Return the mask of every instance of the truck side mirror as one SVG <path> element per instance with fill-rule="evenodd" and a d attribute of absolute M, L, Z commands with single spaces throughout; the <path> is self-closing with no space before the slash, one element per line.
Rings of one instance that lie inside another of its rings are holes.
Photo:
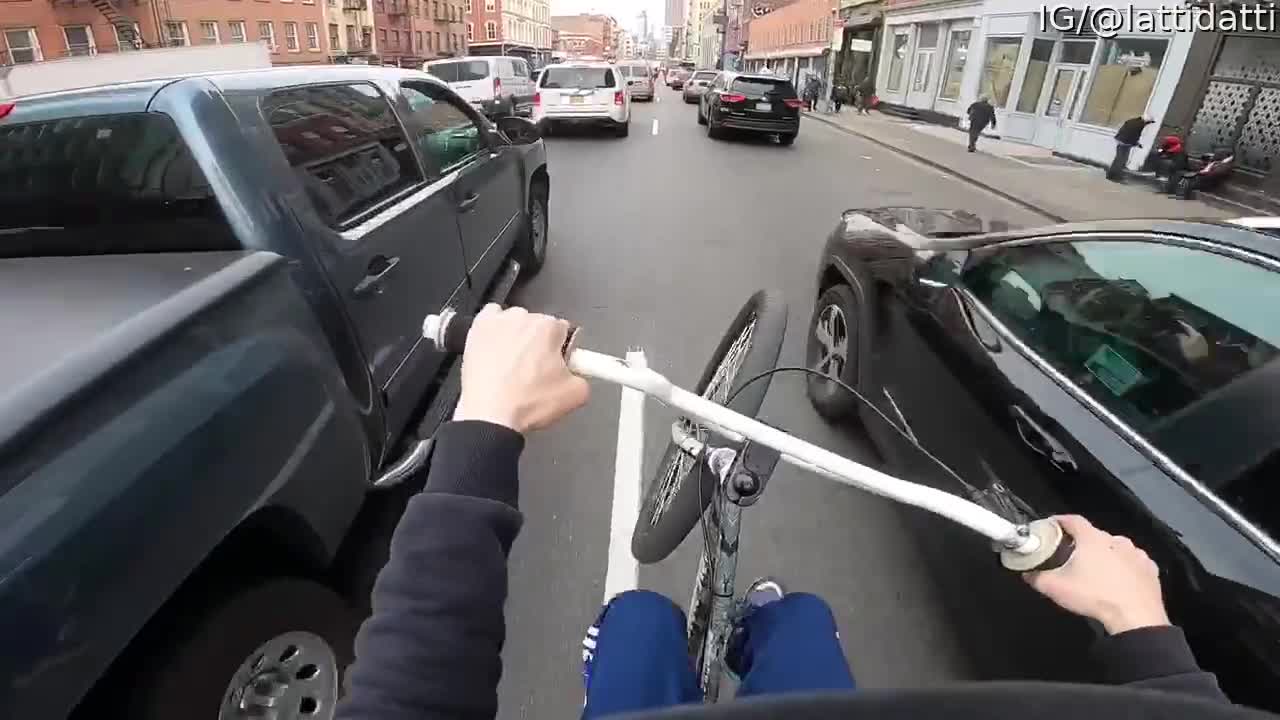
<path fill-rule="evenodd" d="M 507 138 L 514 145 L 532 144 L 541 139 L 541 134 L 536 124 L 525 118 L 514 116 L 504 116 L 498 118 L 494 121 L 497 127 Z"/>

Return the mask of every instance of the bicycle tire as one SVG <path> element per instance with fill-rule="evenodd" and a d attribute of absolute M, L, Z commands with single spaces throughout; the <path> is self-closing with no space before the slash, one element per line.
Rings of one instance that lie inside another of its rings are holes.
<path fill-rule="evenodd" d="M 695 527 L 710 502 L 716 481 L 710 471 L 699 473 L 697 460 L 669 440 L 664 454 L 646 488 L 641 510 L 632 535 L 632 554 L 640 563 L 649 564 L 659 562 L 671 554 Z M 737 389 L 740 382 L 776 367 L 787 324 L 787 306 L 780 293 L 761 290 L 752 295 L 735 317 L 717 346 L 695 388 L 696 393 L 706 396 L 711 389 L 721 402 Z M 737 393 L 728 407 L 741 414 L 753 416 L 759 411 L 770 385 L 770 379 L 767 375 Z M 709 388 L 718 370 L 738 341 L 745 336 L 746 340 L 741 359 L 728 382 Z M 690 474 L 700 478 L 702 482 L 690 482 Z"/>

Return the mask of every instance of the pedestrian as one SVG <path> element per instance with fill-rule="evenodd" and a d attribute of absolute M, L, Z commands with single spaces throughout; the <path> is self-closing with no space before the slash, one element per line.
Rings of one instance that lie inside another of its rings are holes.
<path fill-rule="evenodd" d="M 855 90 L 855 101 L 858 113 L 864 115 L 869 113 L 875 93 L 875 88 L 872 76 L 868 73 L 857 86 Z"/>
<path fill-rule="evenodd" d="M 804 89 L 804 97 L 807 109 L 813 111 L 821 89 L 821 82 L 816 74 L 809 74 L 805 82 Z"/>
<path fill-rule="evenodd" d="M 833 85 L 831 93 L 831 101 L 836 113 L 840 112 L 848 97 L 848 88 L 846 84 L 839 81 Z"/>
<path fill-rule="evenodd" d="M 1106 173 L 1106 179 L 1115 182 L 1122 182 L 1127 166 L 1130 154 L 1134 147 L 1142 147 L 1140 141 L 1142 133 L 1147 125 L 1155 121 L 1145 117 L 1134 117 L 1125 121 L 1120 127 L 1115 136 L 1116 145 L 1115 156 Z"/>
<path fill-rule="evenodd" d="M 996 127 L 995 110 L 984 94 L 968 107 L 967 112 L 969 120 L 968 137 L 968 152 L 975 152 L 977 139 L 988 125 L 994 129 Z"/>

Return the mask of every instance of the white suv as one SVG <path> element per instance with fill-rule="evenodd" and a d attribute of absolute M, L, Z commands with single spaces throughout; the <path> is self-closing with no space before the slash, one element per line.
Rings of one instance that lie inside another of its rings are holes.
<path fill-rule="evenodd" d="M 619 137 L 627 137 L 631 116 L 631 99 L 626 87 L 626 80 L 616 65 L 604 62 L 559 63 L 547 66 L 541 74 L 534 98 L 533 119 L 542 129 L 544 133 L 560 123 L 591 123 L 612 127 Z"/>
<path fill-rule="evenodd" d="M 448 84 L 453 90 L 483 113 L 491 117 L 507 115 L 528 115 L 531 111 L 535 91 L 528 64 L 524 59 L 510 56 L 495 56 L 491 57 L 471 56 L 424 63 L 423 70 Z"/>

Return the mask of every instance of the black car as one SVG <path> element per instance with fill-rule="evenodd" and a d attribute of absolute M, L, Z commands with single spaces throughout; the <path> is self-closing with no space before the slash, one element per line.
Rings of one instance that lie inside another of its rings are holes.
<path fill-rule="evenodd" d="M 905 432 L 895 432 L 832 381 L 815 376 L 807 388 L 814 408 L 831 421 L 860 418 L 877 446 L 903 474 L 970 497 L 1012 520 L 1068 512 L 1082 514 L 1107 531 L 1128 536 L 1157 562 L 1172 618 L 1185 628 L 1198 657 L 1238 702 L 1280 709 L 1274 687 L 1280 676 L 1280 504 L 1280 298 L 1280 219 L 1209 222 L 1132 220 L 1079 223 L 1016 232 L 963 211 L 881 208 L 845 211 L 822 254 L 807 353 L 809 366 L 855 387 Z M 964 479 L 947 474 L 912 448 L 904 435 L 911 436 Z"/>
<path fill-rule="evenodd" d="M 781 144 L 792 145 L 799 131 L 801 102 L 791 81 L 771 75 L 720 72 L 699 100 L 698 123 L 707 126 L 708 138 L 720 138 L 723 129 L 730 129 L 777 135 Z"/>

